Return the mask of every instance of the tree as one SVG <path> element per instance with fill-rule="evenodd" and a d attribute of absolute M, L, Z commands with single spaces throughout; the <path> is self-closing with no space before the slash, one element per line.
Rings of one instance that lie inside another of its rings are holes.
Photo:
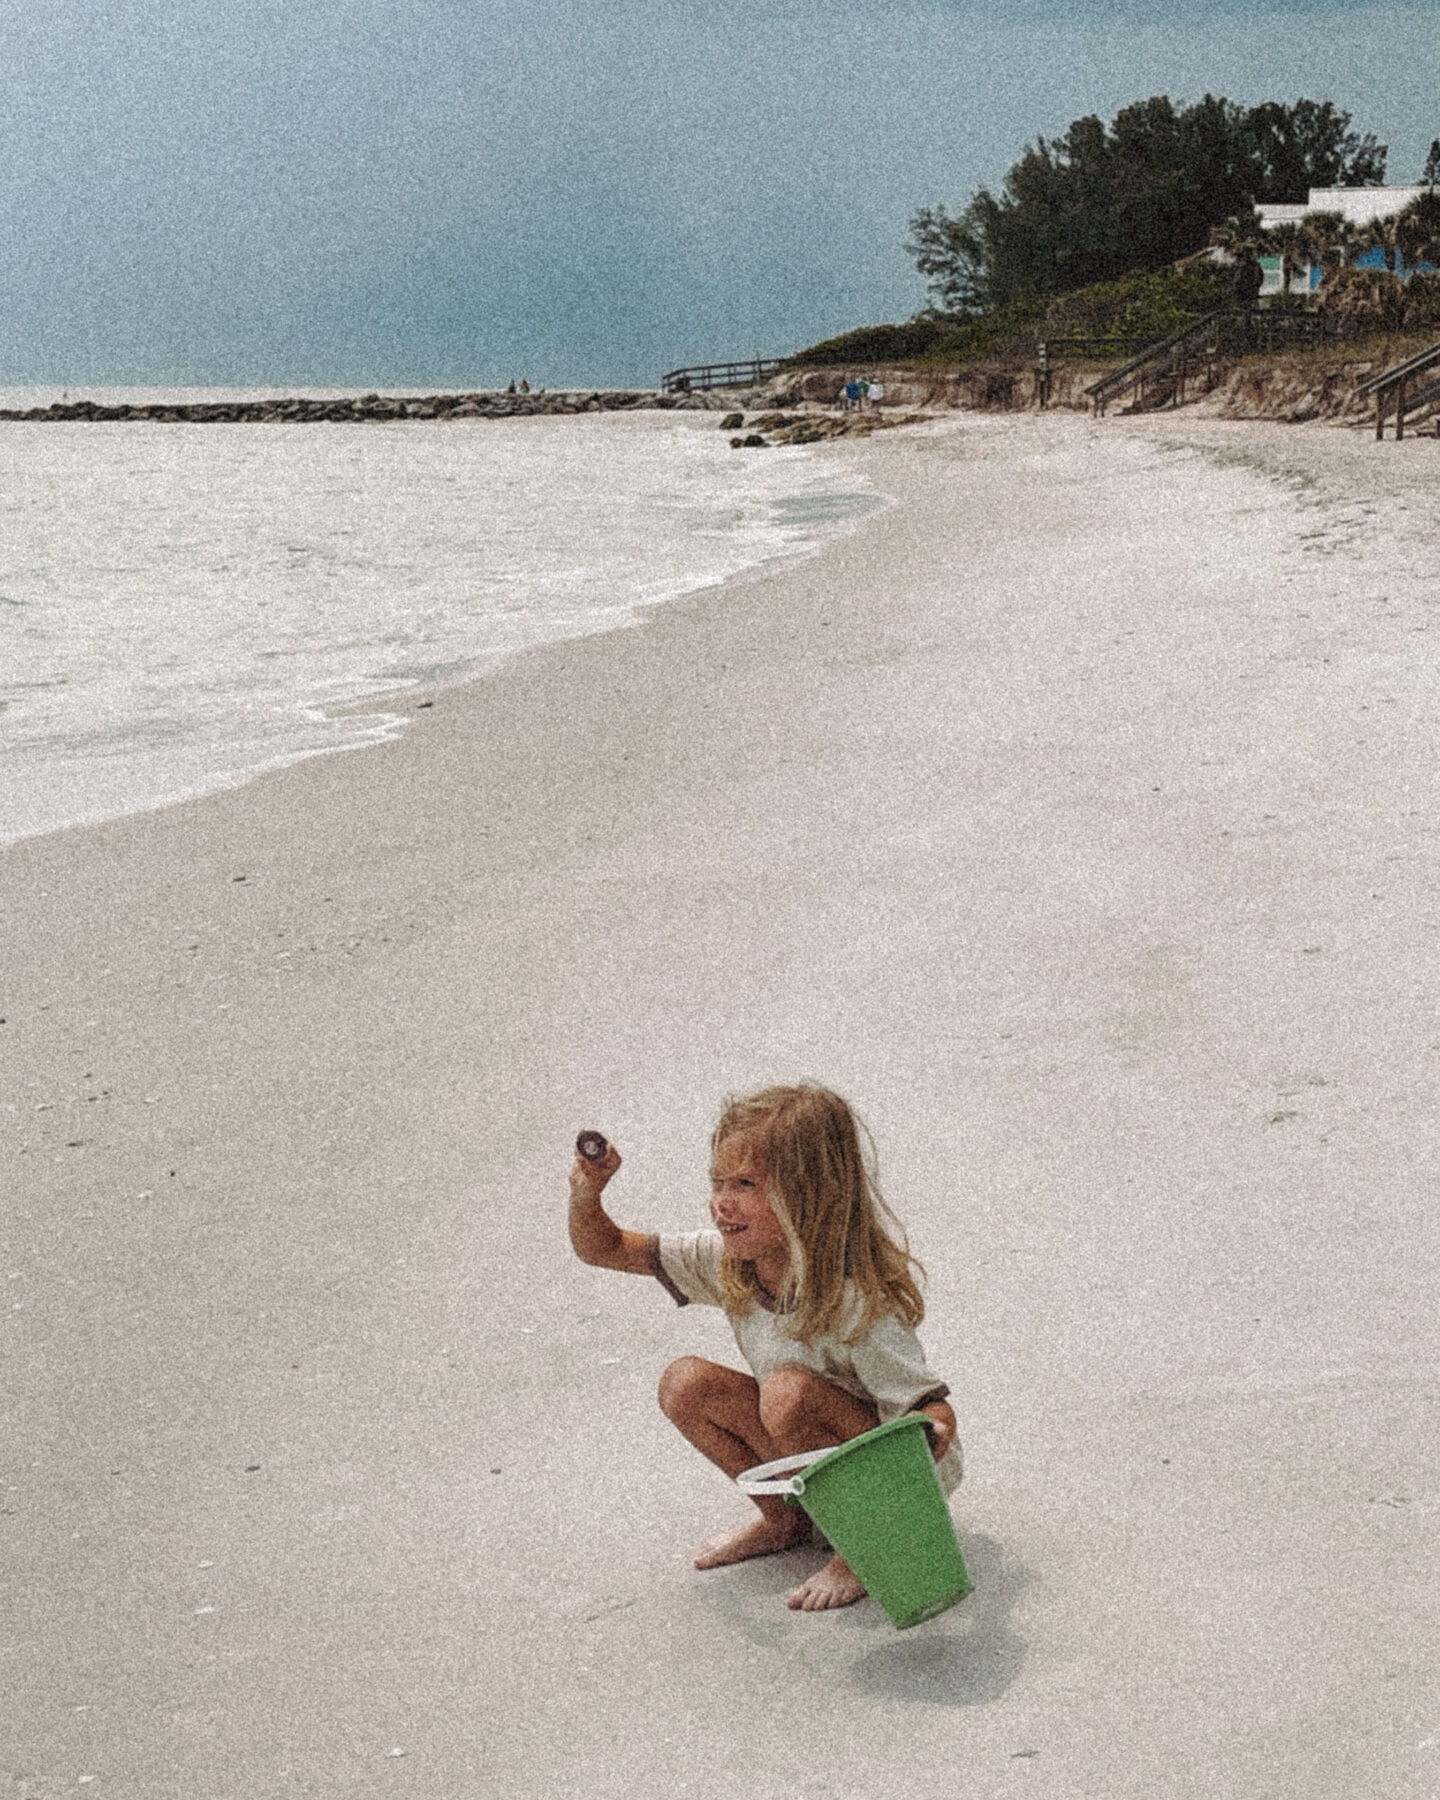
<path fill-rule="evenodd" d="M 1268 103 L 1248 111 L 1215 95 L 1181 108 L 1162 94 L 1126 107 L 1107 126 L 1094 114 L 1074 121 L 1060 138 L 1038 138 L 1009 170 L 998 196 L 982 188 L 957 218 L 940 207 L 926 208 L 912 220 L 909 250 L 939 307 L 962 314 L 1114 279 L 1133 270 L 1159 270 L 1204 247 L 1214 226 L 1253 207 L 1256 202 L 1306 197 L 1309 185 L 1367 184 L 1383 180 L 1385 149 L 1350 130 L 1350 117 L 1327 102 Z"/>
<path fill-rule="evenodd" d="M 1345 265 L 1355 240 L 1357 230 L 1344 214 L 1335 211 L 1317 210 L 1305 214 L 1299 222 L 1303 246 L 1309 262 L 1320 265 L 1323 282 Z"/>
<path fill-rule="evenodd" d="M 1211 244 L 1233 255 L 1243 250 L 1255 252 L 1261 248 L 1265 237 L 1265 229 L 1260 214 L 1254 208 L 1248 207 L 1212 228 L 1210 236 Z"/>
<path fill-rule="evenodd" d="M 985 309 L 985 251 L 982 225 L 974 215 L 978 199 L 958 218 L 950 217 L 943 208 L 923 209 L 910 221 L 911 236 L 905 247 L 921 274 L 926 277 L 930 291 L 941 312 L 963 317 Z"/>
<path fill-rule="evenodd" d="M 1422 183 L 1433 188 L 1440 183 L 1440 139 L 1432 140 L 1420 179 Z"/>
<path fill-rule="evenodd" d="M 1399 222 L 1401 215 L 1399 213 L 1373 217 L 1359 228 L 1355 240 L 1356 249 L 1361 252 L 1378 249 L 1382 252 L 1385 269 L 1393 274 L 1397 269 L 1397 260 L 1401 251 L 1400 237 L 1402 229 Z"/>
<path fill-rule="evenodd" d="M 1304 204 L 1312 187 L 1377 186 L 1384 183 L 1387 151 L 1370 133 L 1363 137 L 1350 130 L 1351 115 L 1338 111 L 1333 103 L 1300 99 L 1290 108 L 1276 102 L 1265 102 L 1246 113 L 1241 129 L 1255 202 Z"/>
<path fill-rule="evenodd" d="M 1281 293 L 1289 294 L 1294 277 L 1309 270 L 1308 240 L 1299 222 L 1283 222 L 1267 229 L 1263 242 L 1264 246 L 1271 254 L 1278 254 L 1281 262 Z"/>
<path fill-rule="evenodd" d="M 1433 189 L 1418 196 L 1394 218 L 1392 235 L 1395 247 L 1406 268 L 1412 270 L 1421 263 L 1440 264 L 1440 194 Z"/>

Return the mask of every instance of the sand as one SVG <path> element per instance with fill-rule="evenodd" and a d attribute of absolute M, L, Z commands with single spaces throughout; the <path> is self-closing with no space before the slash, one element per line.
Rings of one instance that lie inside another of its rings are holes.
<path fill-rule="evenodd" d="M 657 611 L 641 627 L 533 653 L 417 712 L 404 738 L 146 816 L 18 844 L 2 857 L 4 1070 L 3 1792 L 17 1796 L 532 1795 L 634 1800 L 846 1796 L 1431 1796 L 1440 1784 L 1435 1136 L 1437 877 L 1436 445 L 1316 428 L 966 416 L 846 449 L 898 503 L 812 560 Z M 873 1604 L 802 1617 L 782 1605 L 815 1551 L 698 1575 L 693 1549 L 747 1505 L 664 1424 L 653 1389 L 670 1357 L 728 1350 L 723 1320 L 570 1257 L 562 1209 L 573 1132 L 597 1124 L 626 1154 L 612 1204 L 622 1224 L 672 1229 L 703 1220 L 706 1130 L 722 1093 L 806 1075 L 848 1093 L 876 1132 L 887 1189 L 930 1272 L 930 1360 L 953 1387 L 969 1471 L 953 1505 L 977 1592 L 950 1615 L 897 1635 Z"/>

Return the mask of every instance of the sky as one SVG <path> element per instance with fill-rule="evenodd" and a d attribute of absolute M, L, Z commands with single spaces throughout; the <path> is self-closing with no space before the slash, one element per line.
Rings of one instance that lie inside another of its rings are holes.
<path fill-rule="evenodd" d="M 668 367 L 795 349 L 857 325 L 909 317 L 925 304 L 924 285 L 904 251 L 908 221 L 922 205 L 960 210 L 979 186 L 997 187 L 1028 141 L 1141 98 L 1332 99 L 1390 148 L 1388 180 L 1413 181 L 1440 129 L 1440 0 L 1399 6 L 1260 0 L 662 0 L 0 0 L 0 99 L 6 125 L 0 171 L 0 385 L 259 384 L 461 387 L 501 384 L 653 386 Z"/>

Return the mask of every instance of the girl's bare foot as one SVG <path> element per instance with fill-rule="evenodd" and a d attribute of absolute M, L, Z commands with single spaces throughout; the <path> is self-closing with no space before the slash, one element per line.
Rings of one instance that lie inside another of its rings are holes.
<path fill-rule="evenodd" d="M 808 1540 L 811 1528 L 809 1518 L 797 1509 L 786 1509 L 785 1515 L 777 1518 L 761 1517 L 737 1530 L 710 1541 L 697 1553 L 694 1566 L 698 1569 L 717 1567 L 786 1550 Z"/>
<path fill-rule="evenodd" d="M 866 1590 L 844 1560 L 837 1553 L 818 1571 L 788 1596 L 787 1603 L 792 1610 L 824 1610 L 847 1606 L 865 1596 Z"/>

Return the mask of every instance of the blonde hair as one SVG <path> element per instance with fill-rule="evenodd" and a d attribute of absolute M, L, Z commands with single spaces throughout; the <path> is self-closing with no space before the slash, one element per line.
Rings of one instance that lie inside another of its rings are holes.
<path fill-rule="evenodd" d="M 843 1340 L 856 1343 L 884 1314 L 893 1313 L 907 1326 L 919 1325 L 925 1310 L 918 1280 L 925 1271 L 909 1252 L 903 1228 L 887 1207 L 878 1188 L 873 1144 L 844 1100 L 822 1087 L 802 1085 L 773 1088 L 726 1102 L 712 1136 L 712 1159 L 727 1140 L 741 1139 L 763 1172 L 764 1191 L 790 1247 L 790 1268 L 773 1301 L 790 1335 L 803 1342 L 835 1330 L 848 1315 L 855 1295 L 863 1308 Z M 719 1286 L 725 1311 L 742 1317 L 752 1312 L 762 1289 L 753 1263 L 721 1260 Z"/>

